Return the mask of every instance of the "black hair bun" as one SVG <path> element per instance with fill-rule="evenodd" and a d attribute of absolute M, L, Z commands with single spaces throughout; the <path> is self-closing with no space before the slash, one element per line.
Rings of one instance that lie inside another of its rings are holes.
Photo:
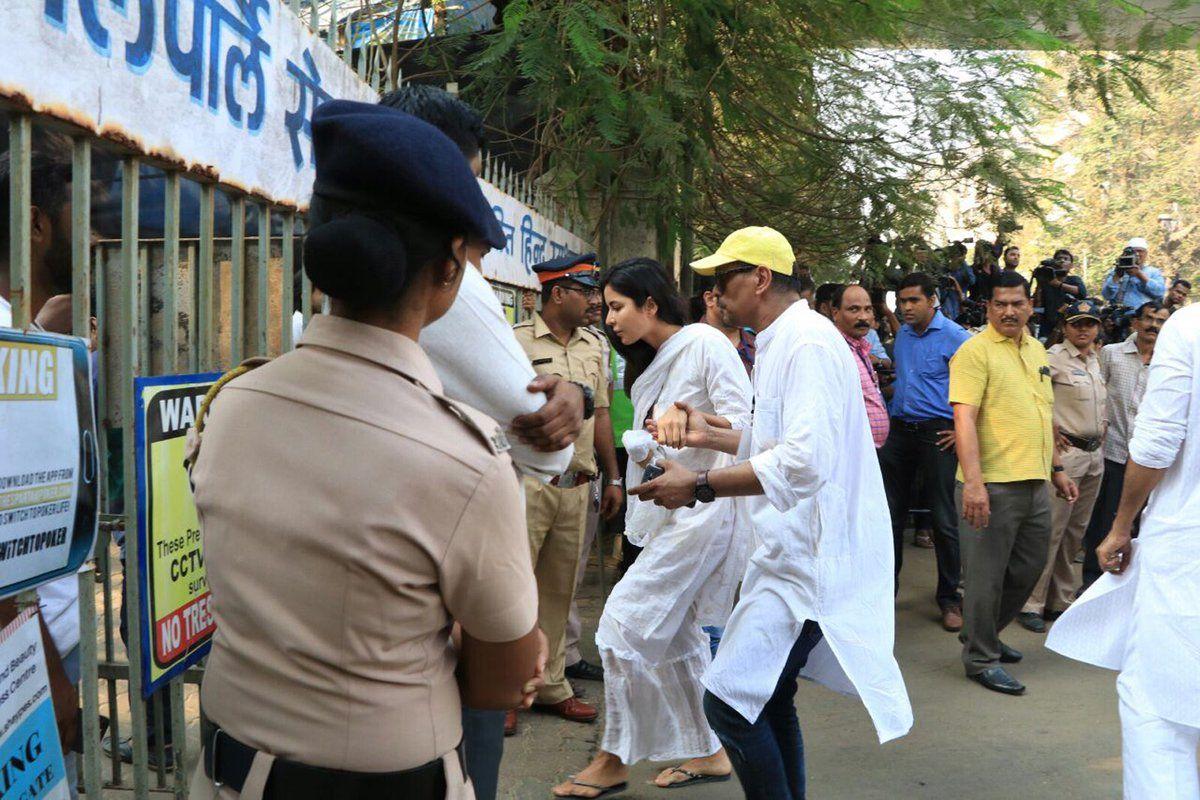
<path fill-rule="evenodd" d="M 382 221 L 361 213 L 349 213 L 334 218 L 310 230 L 304 240 L 304 267 L 313 284 L 327 295 L 357 305 L 388 303 L 401 295 L 408 273 L 407 255 L 403 241 L 394 227 Z"/>

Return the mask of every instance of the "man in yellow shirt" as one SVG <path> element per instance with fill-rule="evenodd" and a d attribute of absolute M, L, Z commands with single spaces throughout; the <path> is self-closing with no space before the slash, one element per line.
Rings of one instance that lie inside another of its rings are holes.
<path fill-rule="evenodd" d="M 967 675 L 993 691 L 1021 695 L 1026 688 L 1000 665 L 1019 662 L 1023 655 L 999 641 L 999 632 L 1017 617 L 1046 564 L 1052 516 L 1049 480 L 1060 497 L 1074 503 L 1079 490 L 1064 471 L 1054 446 L 1053 411 L 1054 396 L 1045 348 L 1026 330 L 1033 309 L 1028 281 L 1013 269 L 998 275 L 987 308 L 989 327 L 962 344 L 950 364 L 949 400 L 953 408 L 959 464 L 958 504 L 966 524 L 959 532 L 964 567 L 963 660 Z"/>

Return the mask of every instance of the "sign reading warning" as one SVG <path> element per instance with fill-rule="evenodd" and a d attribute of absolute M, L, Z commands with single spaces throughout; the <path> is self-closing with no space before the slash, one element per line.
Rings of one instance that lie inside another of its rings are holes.
<path fill-rule="evenodd" d="M 138 571 L 142 591 L 141 622 L 143 633 L 143 691 L 147 695 L 198 660 L 207 652 L 215 624 L 210 609 L 210 595 L 206 578 L 199 522 L 184 461 L 186 431 L 193 425 L 204 396 L 220 374 L 139 378 L 135 383 L 138 416 L 136 434 L 140 560 Z"/>
<path fill-rule="evenodd" d="M 0 329 L 0 598 L 34 587 L 77 569 L 92 550 L 97 526 L 97 455 L 90 364 L 86 343 L 79 338 Z"/>

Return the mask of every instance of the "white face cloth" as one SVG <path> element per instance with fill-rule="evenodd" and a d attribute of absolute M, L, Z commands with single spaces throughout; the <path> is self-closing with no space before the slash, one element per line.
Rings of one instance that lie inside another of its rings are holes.
<path fill-rule="evenodd" d="M 422 330 L 419 342 L 436 368 L 447 396 L 485 413 L 507 430 L 514 418 L 538 411 L 546 401 L 545 394 L 531 394 L 526 387 L 536 376 L 529 359 L 513 334 L 494 291 L 477 269 L 467 267 L 455 302 L 444 316 Z M 509 435 L 510 456 L 520 472 L 546 480 L 566 471 L 574 451 L 573 445 L 554 453 L 540 453 Z"/>
<path fill-rule="evenodd" d="M 1200 308 L 1199 304 L 1177 311 L 1167 322 L 1159 335 L 1129 446 L 1130 459 L 1144 467 L 1167 470 L 1143 513 L 1130 567 L 1121 575 L 1105 574 L 1053 625 L 1045 646 L 1068 657 L 1121 672 L 1119 683 L 1122 699 L 1139 712 L 1200 729 L 1200 533 Z"/>
<path fill-rule="evenodd" d="M 752 559 L 715 661 L 704 677 L 705 686 L 748 720 L 756 720 L 774 691 L 787 658 L 806 620 L 818 621 L 824 635 L 801 674 L 840 692 L 859 695 L 871 716 L 881 742 L 906 734 L 913 718 L 904 683 L 894 656 L 893 544 L 888 508 L 854 358 L 833 324 L 799 300 L 757 336 L 754 375 L 754 418 L 750 436 L 743 436 L 739 459 L 748 456 L 765 495 L 748 499 L 755 533 L 761 542 Z"/>

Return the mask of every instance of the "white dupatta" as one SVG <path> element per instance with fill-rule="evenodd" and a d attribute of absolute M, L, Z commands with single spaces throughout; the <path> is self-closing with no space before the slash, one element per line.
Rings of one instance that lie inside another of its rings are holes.
<path fill-rule="evenodd" d="M 684 327 L 664 343 L 651 363 L 631 388 L 635 428 L 641 429 L 648 415 L 658 419 L 675 401 L 684 401 L 706 412 L 726 417 L 736 430 L 749 427 L 751 416 L 752 386 L 735 347 L 721 331 L 700 322 Z M 722 624 L 732 608 L 733 597 L 749 558 L 752 536 L 748 517 L 738 513 L 736 499 L 728 498 L 671 511 L 629 496 L 626 517 L 626 536 L 634 545 L 649 547 L 654 539 L 686 537 L 689 531 L 719 529 L 728 531 L 729 549 L 722 565 L 709 580 L 698 601 L 702 624 Z M 662 447 L 667 457 L 697 472 L 732 465 L 734 457 L 714 451 L 686 448 L 678 449 Z M 634 461 L 631 452 L 626 485 L 635 486 L 642 483 L 643 467 Z M 640 430 L 627 433 L 632 443 Z"/>

